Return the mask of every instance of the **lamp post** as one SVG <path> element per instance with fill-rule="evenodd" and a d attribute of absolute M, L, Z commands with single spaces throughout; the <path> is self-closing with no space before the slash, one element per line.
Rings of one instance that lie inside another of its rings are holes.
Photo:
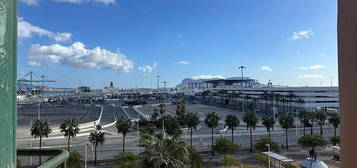
<path fill-rule="evenodd" d="M 85 161 L 85 166 L 83 167 L 87 168 L 87 157 L 88 153 L 87 155 L 88 148 L 87 150 L 89 144 L 87 141 L 85 144 L 85 159 L 84 157 Z"/>
<path fill-rule="evenodd" d="M 30 148 L 34 147 L 33 146 L 32 135 L 30 135 Z M 33 164 L 33 159 L 31 155 L 30 157 L 30 166 L 34 165 Z M 32 121 L 30 121 L 30 127 L 32 127 Z"/>
<path fill-rule="evenodd" d="M 270 157 L 268 154 L 268 168 L 271 168 L 271 164 Z M 268 152 L 270 152 L 270 144 L 266 144 L 266 145 L 268 148 Z"/>
<path fill-rule="evenodd" d="M 164 102 L 165 100 L 164 104 L 165 112 L 163 113 L 162 122 L 163 130 L 162 128 L 163 134 L 164 135 L 165 135 L 164 126 L 164 119 L 166 111 L 167 98 L 166 100 L 167 97 L 166 92 L 166 87 L 167 83 L 170 83 L 168 81 L 164 81 L 162 82 L 164 85 L 164 90 L 165 94 L 164 92 L 165 97 Z"/>
<path fill-rule="evenodd" d="M 38 115 L 37 119 L 40 120 L 40 108 L 41 102 L 37 104 L 38 108 L 37 113 L 38 111 Z"/>
<path fill-rule="evenodd" d="M 138 145 L 137 149 L 137 153 L 139 156 L 140 148 L 140 121 L 139 123 L 140 119 L 139 120 L 140 116 L 139 113 L 137 117 L 138 119 L 137 123 L 138 135 L 138 142 L 137 140 Z"/>
<path fill-rule="evenodd" d="M 243 77 L 244 69 L 247 67 L 243 66 L 241 66 L 237 68 L 241 70 L 241 82 L 242 80 L 241 87 L 241 92 L 244 96 L 243 92 L 244 82 Z M 242 113 L 244 113 L 244 99 L 242 99 Z"/>

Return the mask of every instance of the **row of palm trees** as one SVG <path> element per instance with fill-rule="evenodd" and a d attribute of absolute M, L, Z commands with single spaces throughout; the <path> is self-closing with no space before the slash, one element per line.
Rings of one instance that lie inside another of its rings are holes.
<path fill-rule="evenodd" d="M 335 113 L 328 114 L 322 110 L 317 110 L 316 112 L 312 112 L 302 111 L 298 116 L 304 116 L 304 118 L 300 118 L 302 124 L 304 128 L 304 136 L 305 134 L 305 128 L 307 123 L 310 123 L 311 130 L 311 134 L 313 134 L 313 126 L 315 120 L 320 127 L 320 134 L 323 135 L 323 130 L 322 128 L 329 115 L 328 121 L 333 125 L 334 129 L 334 136 L 336 136 L 336 131 L 339 125 L 339 114 Z M 249 129 L 250 137 L 250 151 L 253 151 L 252 137 L 252 133 L 255 129 L 259 120 L 258 115 L 254 112 L 246 112 L 241 120 L 246 124 L 247 129 Z M 294 117 L 288 113 L 283 113 L 285 114 L 280 115 L 279 120 L 280 127 L 285 130 L 286 145 L 286 149 L 288 149 L 288 133 L 289 129 L 293 128 L 297 125 L 294 124 Z M 231 131 L 232 135 L 232 142 L 234 142 L 234 131 L 240 124 L 240 118 L 236 115 L 231 114 L 226 116 L 225 122 L 225 126 Z M 205 119 L 205 123 L 208 127 L 212 129 L 211 133 L 212 135 L 212 146 L 213 144 L 213 129 L 217 127 L 220 119 L 219 115 L 215 112 L 209 112 Z M 262 119 L 262 123 L 266 128 L 268 133 L 269 139 L 271 131 L 276 124 L 274 116 L 270 115 L 265 115 Z"/>
<path fill-rule="evenodd" d="M 334 128 L 334 136 L 336 136 L 337 129 L 340 123 L 340 118 L 338 114 L 336 113 L 328 113 L 323 110 L 324 109 L 319 109 L 315 111 L 308 111 L 304 110 L 300 112 L 298 116 L 303 127 L 304 131 L 303 131 L 305 136 L 306 132 L 306 127 L 311 127 L 310 132 L 311 136 L 313 133 L 313 126 L 315 123 L 319 125 L 320 129 L 320 135 L 324 134 L 323 133 L 323 126 L 325 125 L 326 121 L 327 120 Z"/>
<path fill-rule="evenodd" d="M 44 137 L 48 137 L 52 132 L 52 130 L 48 121 L 44 120 L 35 120 L 32 125 L 31 128 L 31 136 L 35 138 L 39 138 L 39 147 L 41 150 L 42 144 L 42 140 Z M 75 137 L 79 132 L 80 130 L 79 125 L 76 119 L 72 118 L 69 118 L 62 123 L 59 128 L 63 136 L 67 138 L 67 147 L 70 152 L 70 145 L 71 139 Z M 123 153 L 125 150 L 125 138 L 127 134 L 130 130 L 132 126 L 132 123 L 130 119 L 126 117 L 121 117 L 119 121 L 115 124 L 119 134 L 120 132 L 123 136 Z M 95 162 L 96 164 L 97 156 L 97 148 L 100 143 L 102 146 L 105 141 L 105 132 L 99 131 L 95 131 L 90 133 L 90 135 L 88 139 L 91 144 L 95 147 Z M 39 164 L 41 164 L 41 154 L 39 157 Z"/>
<path fill-rule="evenodd" d="M 299 117 L 304 128 L 304 136 L 305 134 L 305 127 L 310 126 L 312 135 L 313 124 L 315 123 L 319 124 L 321 129 L 320 134 L 322 134 L 322 127 L 327 119 L 334 126 L 335 130 L 334 136 L 339 125 L 339 115 L 335 113 L 327 115 L 323 110 L 318 110 L 315 112 L 300 111 Z M 163 130 L 161 139 L 155 139 L 155 136 L 143 132 L 144 138 L 144 142 L 147 154 L 151 153 L 147 150 L 158 147 L 150 143 L 159 142 L 164 146 L 167 141 L 183 142 L 179 139 L 179 135 L 171 134 L 174 136 L 169 136 L 165 138 L 165 132 L 169 133 L 174 131 L 169 129 L 177 129 L 177 127 L 171 127 L 167 119 L 167 127 Z M 181 108 L 179 119 L 184 121 L 184 127 L 187 127 L 190 132 L 190 146 L 193 147 L 192 140 L 193 133 L 198 127 L 200 123 L 199 117 L 197 113 L 185 113 L 182 103 L 179 108 Z M 77 135 L 80 130 L 78 126 L 78 123 L 75 119 L 71 118 L 64 121 L 60 126 L 61 131 L 67 139 L 68 150 L 70 150 L 70 141 Z M 36 138 L 40 138 L 40 149 L 41 147 L 43 137 L 48 137 L 52 130 L 51 129 L 47 121 L 36 120 L 31 127 L 31 135 Z M 115 126 L 116 126 L 118 133 L 123 135 L 122 142 L 122 151 L 125 152 L 125 140 L 128 133 L 135 127 L 135 123 L 129 118 L 125 116 L 121 116 L 118 120 Z M 242 120 L 246 125 L 249 130 L 250 136 L 250 151 L 253 152 L 252 135 L 260 119 L 254 111 L 252 112 L 247 112 L 242 116 Z M 218 127 L 221 117 L 215 112 L 209 112 L 204 121 L 208 128 L 211 128 L 211 144 L 213 147 L 214 141 L 213 135 L 214 133 L 214 128 Z M 286 148 L 288 148 L 288 133 L 289 129 L 294 127 L 294 120 L 293 116 L 287 113 L 280 115 L 279 120 L 280 126 L 285 130 L 286 142 Z M 105 141 L 105 132 L 99 131 L 95 131 L 90 134 L 88 139 L 95 149 L 95 165 L 97 161 L 97 149 L 98 145 L 103 145 Z M 239 115 L 231 114 L 225 117 L 225 126 L 231 131 L 232 137 L 232 142 L 234 142 L 234 132 L 240 125 L 241 121 Z M 265 115 L 262 119 L 262 123 L 267 129 L 268 134 L 270 138 L 270 133 L 276 124 L 274 116 L 270 115 Z M 152 114 L 155 115 L 161 115 L 162 122 L 164 123 L 164 114 L 166 110 L 164 105 L 160 105 L 158 110 L 154 110 L 161 113 L 159 114 Z M 152 120 L 158 120 L 157 117 L 152 117 Z M 41 164 L 41 155 L 39 158 Z M 136 124 L 140 124 L 139 120 Z M 180 125 L 179 129 L 183 128 Z"/>

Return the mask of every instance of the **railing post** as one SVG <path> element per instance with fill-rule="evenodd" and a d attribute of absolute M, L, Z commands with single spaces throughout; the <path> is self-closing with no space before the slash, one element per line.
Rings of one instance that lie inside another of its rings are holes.
<path fill-rule="evenodd" d="M 1 134 L 0 143 L 0 167 L 9 168 L 16 168 L 16 68 L 17 24 L 17 19 L 16 15 L 17 13 L 16 6 L 17 0 L 0 0 L 0 129 L 0 136 Z"/>

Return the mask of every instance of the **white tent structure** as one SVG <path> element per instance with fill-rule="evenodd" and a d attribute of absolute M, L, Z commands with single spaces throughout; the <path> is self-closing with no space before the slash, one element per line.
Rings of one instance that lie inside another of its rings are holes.
<path fill-rule="evenodd" d="M 328 168 L 328 167 L 323 161 L 319 160 L 315 160 L 311 158 L 308 158 L 306 159 L 300 163 L 300 167 L 303 168 Z"/>
<path fill-rule="evenodd" d="M 295 161 L 286 157 L 273 152 L 261 152 L 265 155 L 271 158 L 272 160 L 271 166 L 274 167 L 280 168 L 281 166 L 281 164 L 286 164 L 294 162 Z"/>

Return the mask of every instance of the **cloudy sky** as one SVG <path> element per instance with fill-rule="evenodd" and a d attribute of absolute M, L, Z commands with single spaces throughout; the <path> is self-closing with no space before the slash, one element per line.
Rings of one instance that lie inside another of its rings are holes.
<path fill-rule="evenodd" d="M 337 49 L 336 30 L 337 6 L 335 0 L 279 0 L 247 1 L 227 0 L 223 1 L 211 0 L 158 0 L 146 1 L 124 0 L 20 0 L 19 7 L 18 36 L 18 75 L 21 76 L 30 71 L 57 81 L 49 86 L 62 87 L 75 87 L 79 85 L 88 85 L 95 88 L 101 88 L 113 81 L 115 86 L 126 87 L 156 87 L 155 75 L 160 74 L 161 79 L 169 81 L 169 86 L 174 86 L 184 78 L 192 77 L 196 79 L 214 77 L 225 77 L 240 76 L 238 66 L 243 65 L 247 67 L 245 74 L 265 84 L 269 79 L 275 84 L 280 84 L 296 86 L 303 85 L 329 85 L 332 76 L 333 84 L 337 86 Z"/>

